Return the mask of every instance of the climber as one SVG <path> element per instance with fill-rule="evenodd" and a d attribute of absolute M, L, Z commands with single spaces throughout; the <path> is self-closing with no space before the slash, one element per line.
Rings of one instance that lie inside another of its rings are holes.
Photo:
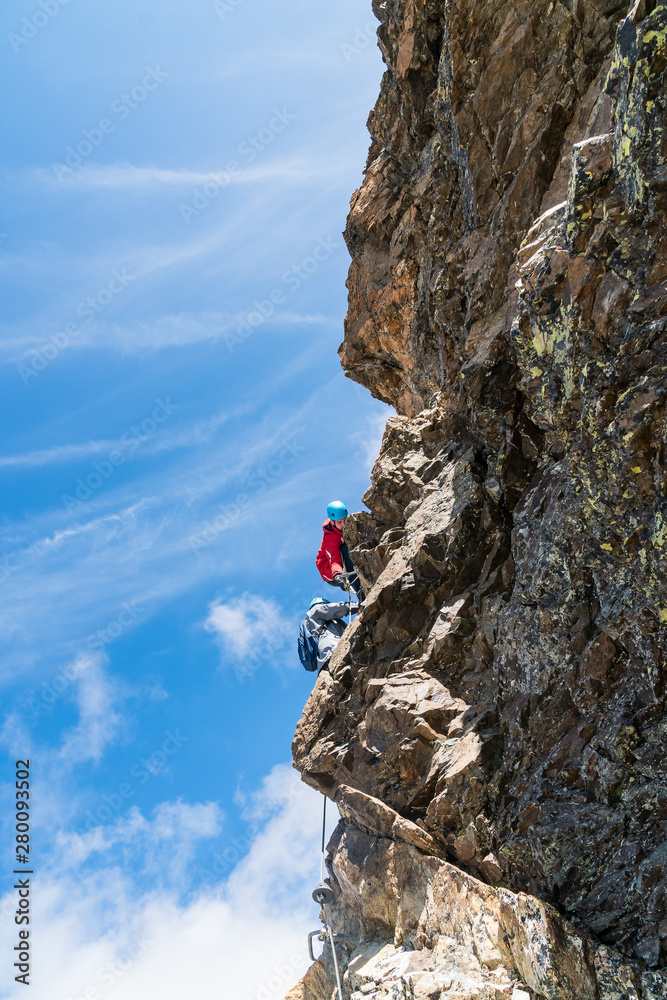
<path fill-rule="evenodd" d="M 340 501 L 333 501 L 327 505 L 327 519 L 323 525 L 323 539 L 316 558 L 316 564 L 322 578 L 327 584 L 348 590 L 348 584 L 353 588 L 359 601 L 363 600 L 362 588 L 349 554 L 348 547 L 344 540 L 343 529 L 345 519 L 348 515 L 348 511 L 345 505 Z"/>
<path fill-rule="evenodd" d="M 308 611 L 299 629 L 298 650 L 300 659 L 306 670 L 320 672 L 326 668 L 347 624 L 344 619 L 350 611 L 350 605 L 347 601 L 327 602 L 321 597 L 315 597 L 311 603 Z M 358 605 L 351 605 L 351 610 L 355 611 Z"/>

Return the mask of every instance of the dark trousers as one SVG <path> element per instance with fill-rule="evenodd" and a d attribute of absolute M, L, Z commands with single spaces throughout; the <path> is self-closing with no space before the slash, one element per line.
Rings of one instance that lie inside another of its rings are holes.
<path fill-rule="evenodd" d="M 340 549 L 341 555 L 346 573 L 354 575 L 346 577 L 348 582 L 355 592 L 359 601 L 363 600 L 363 594 L 360 581 L 356 573 L 351 559 L 349 553 L 348 547 L 344 542 Z M 339 587 L 340 585 L 332 581 L 325 581 L 332 586 Z"/>

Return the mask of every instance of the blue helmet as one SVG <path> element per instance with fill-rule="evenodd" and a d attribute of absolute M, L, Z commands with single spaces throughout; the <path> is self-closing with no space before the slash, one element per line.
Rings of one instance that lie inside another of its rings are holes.
<path fill-rule="evenodd" d="M 314 605 L 322 603 L 327 603 L 324 599 L 320 597 L 315 597 L 311 602 L 309 606 L 309 611 Z"/>
<path fill-rule="evenodd" d="M 348 515 L 348 511 L 344 503 L 340 501 L 333 501 L 327 505 L 327 516 L 332 520 L 338 520 L 346 518 Z"/>

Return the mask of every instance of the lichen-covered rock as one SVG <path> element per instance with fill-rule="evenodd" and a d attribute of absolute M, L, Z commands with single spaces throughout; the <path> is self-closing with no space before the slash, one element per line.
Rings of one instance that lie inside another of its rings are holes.
<path fill-rule="evenodd" d="M 352 516 L 345 530 L 368 597 L 312 692 L 294 738 L 294 759 L 305 780 L 338 802 L 345 819 L 331 845 L 334 923 L 356 933 L 356 949 L 342 948 L 349 995 L 363 997 L 647 1000 L 667 996 L 667 499 L 667 137 L 666 133 L 667 5 L 643 0 L 373 0 L 387 72 L 369 124 L 372 140 L 363 186 L 353 197 L 346 235 L 350 251 L 349 308 L 341 357 L 346 373 L 395 406 L 364 500 L 369 510 Z"/>

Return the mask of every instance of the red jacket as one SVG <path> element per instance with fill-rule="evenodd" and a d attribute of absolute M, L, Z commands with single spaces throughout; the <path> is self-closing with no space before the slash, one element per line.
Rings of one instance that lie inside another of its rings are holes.
<path fill-rule="evenodd" d="M 331 520 L 327 519 L 323 525 L 323 539 L 316 558 L 316 565 L 324 581 L 328 582 L 332 580 L 336 574 L 343 573 L 343 561 L 341 553 L 341 547 L 344 543 L 343 533 L 335 526 Z"/>

